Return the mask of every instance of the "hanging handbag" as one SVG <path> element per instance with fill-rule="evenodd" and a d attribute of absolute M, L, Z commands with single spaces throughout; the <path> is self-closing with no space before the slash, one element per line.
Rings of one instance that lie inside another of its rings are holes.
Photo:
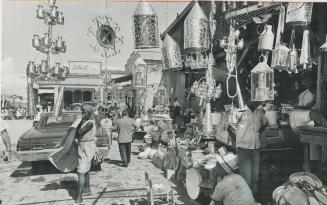
<path fill-rule="evenodd" d="M 92 162 L 92 165 L 96 167 L 98 167 L 103 161 L 103 157 L 101 157 L 97 148 L 96 149 Z"/>

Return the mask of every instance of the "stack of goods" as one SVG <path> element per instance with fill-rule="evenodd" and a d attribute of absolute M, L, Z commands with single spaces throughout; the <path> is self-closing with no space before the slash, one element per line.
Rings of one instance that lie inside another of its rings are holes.
<path fill-rule="evenodd" d="M 323 185 L 320 179 L 314 175 L 308 172 L 298 172 L 293 174 L 289 177 L 289 181 L 283 185 L 278 187 L 274 190 L 273 195 L 274 204 L 279 205 L 327 205 L 327 187 L 323 186 Z"/>

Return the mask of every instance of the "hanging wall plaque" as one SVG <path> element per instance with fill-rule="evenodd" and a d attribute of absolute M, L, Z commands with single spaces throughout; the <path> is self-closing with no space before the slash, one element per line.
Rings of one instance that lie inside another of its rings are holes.
<path fill-rule="evenodd" d="M 150 4 L 144 1 L 141 1 L 138 5 L 135 12 L 133 16 L 134 31 L 135 49 L 156 48 L 160 47 L 159 46 L 158 19 L 156 14 Z"/>
<path fill-rule="evenodd" d="M 195 2 L 192 9 L 188 15 L 185 19 L 184 24 L 184 49 L 187 51 L 191 52 L 206 51 L 209 47 L 209 43 L 208 20 L 204 13 L 202 9 L 199 5 L 197 1 L 195 1 Z"/>
<path fill-rule="evenodd" d="M 307 25 L 308 24 L 311 22 L 311 17 L 312 13 L 313 3 L 307 3 L 289 3 L 287 7 L 286 22 L 287 24 L 295 26 L 303 25 Z"/>
<path fill-rule="evenodd" d="M 164 69 L 178 69 L 182 67 L 182 62 L 179 45 L 176 42 L 171 36 L 167 34 L 163 42 L 162 51 Z"/>

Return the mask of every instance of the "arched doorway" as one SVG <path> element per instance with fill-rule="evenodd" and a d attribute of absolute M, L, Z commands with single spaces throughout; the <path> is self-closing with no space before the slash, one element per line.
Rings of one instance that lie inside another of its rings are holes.
<path fill-rule="evenodd" d="M 83 94 L 83 102 L 88 102 L 92 100 L 92 92 L 90 91 L 84 91 Z"/>
<path fill-rule="evenodd" d="M 73 102 L 76 103 L 82 103 L 82 91 L 78 90 L 75 90 L 73 93 Z"/>
<path fill-rule="evenodd" d="M 72 104 L 73 102 L 73 92 L 68 90 L 66 91 L 64 91 L 64 107 L 66 107 Z"/>

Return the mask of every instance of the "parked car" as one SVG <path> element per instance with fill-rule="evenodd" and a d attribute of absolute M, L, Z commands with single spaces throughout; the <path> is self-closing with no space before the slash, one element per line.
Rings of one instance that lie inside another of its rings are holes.
<path fill-rule="evenodd" d="M 27 161 L 32 162 L 32 168 L 35 162 L 48 160 L 50 154 L 57 150 L 63 143 L 64 137 L 65 139 L 67 129 L 71 126 L 78 116 L 81 116 L 81 112 L 68 112 L 63 114 L 60 118 L 56 120 L 52 113 L 48 113 L 43 115 L 40 120 L 36 126 L 26 131 L 19 139 L 17 144 L 16 155 L 19 161 Z M 107 134 L 100 124 L 96 122 L 96 144 L 99 151 L 100 157 L 105 157 L 109 152 L 110 147 L 109 139 Z"/>

